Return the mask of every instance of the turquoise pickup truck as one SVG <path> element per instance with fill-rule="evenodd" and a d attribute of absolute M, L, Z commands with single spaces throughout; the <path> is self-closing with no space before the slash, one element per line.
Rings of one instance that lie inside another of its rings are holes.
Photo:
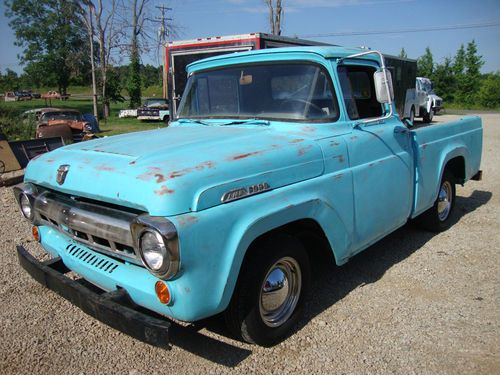
<path fill-rule="evenodd" d="M 104 138 L 63 147 L 29 162 L 24 183 L 13 189 L 23 215 L 33 223 L 33 236 L 53 258 L 41 263 L 21 246 L 17 247 L 20 264 L 37 280 L 89 314 L 123 332 L 154 345 L 167 345 L 171 320 L 192 322 L 222 313 L 232 334 L 243 340 L 265 346 L 273 345 L 291 334 L 303 308 L 309 287 L 311 260 L 327 250 L 338 266 L 414 218 L 431 231 L 447 230 L 455 203 L 455 185 L 481 178 L 482 125 L 479 117 L 466 117 L 453 122 L 410 127 L 395 114 L 390 73 L 378 51 L 332 47 L 294 47 L 240 53 L 210 58 L 188 65 L 188 82 L 176 115 L 169 128 Z M 71 270 L 82 278 L 76 281 L 65 274 Z"/>

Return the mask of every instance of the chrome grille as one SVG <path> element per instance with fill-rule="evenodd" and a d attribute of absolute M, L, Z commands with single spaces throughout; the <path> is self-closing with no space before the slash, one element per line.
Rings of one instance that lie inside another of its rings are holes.
<path fill-rule="evenodd" d="M 73 239 L 95 250 L 132 263 L 142 265 L 140 260 L 134 252 L 134 243 L 130 229 L 130 224 L 138 215 L 115 209 L 81 201 L 48 191 L 44 191 L 35 198 L 34 208 L 36 216 L 35 220 L 38 224 L 50 226 L 67 235 Z"/>

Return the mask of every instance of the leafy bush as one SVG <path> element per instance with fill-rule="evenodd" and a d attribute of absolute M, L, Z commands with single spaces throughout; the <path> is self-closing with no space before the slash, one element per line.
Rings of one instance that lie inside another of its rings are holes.
<path fill-rule="evenodd" d="M 500 72 L 495 73 L 487 75 L 485 79 L 482 82 L 481 87 L 478 94 L 479 101 L 481 105 L 487 108 L 496 108 L 500 107 Z"/>
<path fill-rule="evenodd" d="M 6 137 L 8 141 L 24 140 L 28 140 L 34 138 L 36 129 L 36 124 L 34 116 L 29 116 L 25 118 L 21 118 L 14 112 L 10 110 L 4 108 L 0 108 L 0 132 Z"/>

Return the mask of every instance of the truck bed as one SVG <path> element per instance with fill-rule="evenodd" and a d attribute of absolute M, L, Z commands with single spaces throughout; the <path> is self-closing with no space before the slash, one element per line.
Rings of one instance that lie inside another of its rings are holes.
<path fill-rule="evenodd" d="M 418 124 L 410 130 L 413 135 L 415 155 L 415 187 L 416 185 L 414 212 L 413 217 L 431 207 L 437 196 L 437 192 L 444 168 L 449 161 L 455 158 L 459 158 L 459 163 L 463 163 L 463 179 L 456 183 L 463 183 L 475 175 L 479 170 L 481 158 L 482 142 L 482 135 L 481 118 L 474 116 L 467 116 L 454 121 L 446 122 L 437 121 L 431 124 Z"/>

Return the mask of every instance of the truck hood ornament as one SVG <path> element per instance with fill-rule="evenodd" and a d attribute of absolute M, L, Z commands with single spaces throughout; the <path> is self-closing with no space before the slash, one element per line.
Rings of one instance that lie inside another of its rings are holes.
<path fill-rule="evenodd" d="M 62 185 L 65 181 L 67 174 L 69 170 L 70 166 L 66 164 L 62 165 L 61 164 L 57 170 L 57 173 L 56 180 L 59 185 Z"/>

